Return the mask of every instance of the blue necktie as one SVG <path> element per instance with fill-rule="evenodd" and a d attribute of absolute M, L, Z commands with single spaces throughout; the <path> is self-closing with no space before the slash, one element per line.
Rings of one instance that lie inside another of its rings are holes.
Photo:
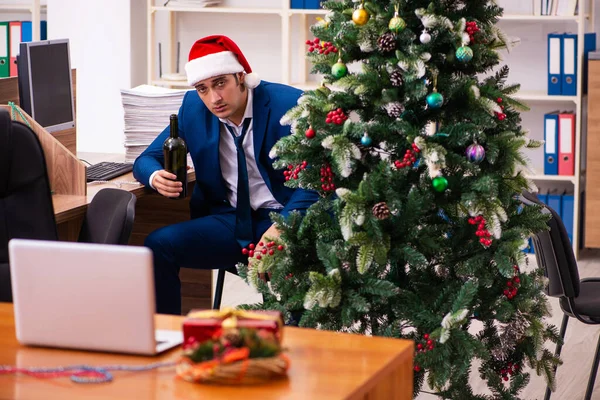
<path fill-rule="evenodd" d="M 253 238 L 250 197 L 249 188 L 248 173 L 245 154 L 243 146 L 243 141 L 246 135 L 248 129 L 251 122 L 251 118 L 245 118 L 241 134 L 237 137 L 230 125 L 224 124 L 233 137 L 237 152 L 238 173 L 237 192 L 236 222 L 235 233 L 235 237 L 242 249 L 252 242 Z"/>

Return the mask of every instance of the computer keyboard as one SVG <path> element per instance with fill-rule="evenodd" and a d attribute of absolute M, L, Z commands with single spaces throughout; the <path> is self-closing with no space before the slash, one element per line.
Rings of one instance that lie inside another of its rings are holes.
<path fill-rule="evenodd" d="M 127 173 L 131 172 L 133 168 L 133 164 L 129 163 L 109 162 L 101 162 L 86 168 L 86 172 L 87 182 L 97 181 L 102 180 L 109 180 Z"/>

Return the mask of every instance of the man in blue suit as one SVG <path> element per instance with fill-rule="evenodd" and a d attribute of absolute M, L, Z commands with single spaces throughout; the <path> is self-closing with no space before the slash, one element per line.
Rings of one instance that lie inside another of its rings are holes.
<path fill-rule="evenodd" d="M 158 313 L 181 314 L 181 299 L 179 275 L 179 267 L 210 269 L 228 268 L 246 259 L 241 250 L 249 244 L 261 242 L 267 237 L 276 238 L 278 233 L 268 216 L 270 212 L 277 212 L 285 216 L 296 210 L 302 212 L 318 199 L 316 192 L 286 187 L 283 173 L 273 168 L 269 152 L 277 141 L 290 133 L 289 127 L 283 127 L 279 122 L 283 115 L 297 103 L 302 91 L 288 86 L 260 81 L 235 43 L 225 36 L 210 36 L 194 42 L 185 68 L 189 85 L 197 89 L 186 94 L 179 112 L 179 136 L 186 141 L 196 171 L 196 182 L 190 202 L 191 220 L 157 229 L 148 236 L 144 244 L 153 250 L 157 308 Z M 177 197 L 182 189 L 175 176 L 165 171 L 162 146 L 169 133 L 168 126 L 135 161 L 133 173 L 136 179 L 167 197 Z"/>

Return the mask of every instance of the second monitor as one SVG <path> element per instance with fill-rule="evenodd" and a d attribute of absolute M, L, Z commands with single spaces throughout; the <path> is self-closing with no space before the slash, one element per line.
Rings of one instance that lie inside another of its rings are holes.
<path fill-rule="evenodd" d="M 68 39 L 59 39 L 24 43 L 20 43 L 20 54 L 18 60 L 18 74 L 20 105 L 22 109 L 49 132 L 57 131 L 75 127 L 75 118 Z"/>

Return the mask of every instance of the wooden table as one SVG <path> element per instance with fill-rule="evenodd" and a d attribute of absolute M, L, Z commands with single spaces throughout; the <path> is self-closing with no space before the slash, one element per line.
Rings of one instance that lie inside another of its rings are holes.
<path fill-rule="evenodd" d="M 257 386 L 235 387 L 192 384 L 175 378 L 174 368 L 143 372 L 115 372 L 112 383 L 86 385 L 73 383 L 67 378 L 38 379 L 26 376 L 0 375 L 0 399 L 128 399 L 199 399 L 262 399 L 312 399 L 412 400 L 413 383 L 412 360 L 414 344 L 410 341 L 286 327 L 284 331 L 284 344 L 291 362 L 288 378 Z M 84 364 L 96 366 L 120 364 L 133 365 L 143 365 L 177 359 L 180 350 L 176 349 L 157 357 L 143 357 L 65 350 L 37 348 L 21 346 L 16 342 L 12 305 L 0 302 L 0 364 L 21 367 L 51 367 Z M 181 329 L 182 317 L 156 315 L 157 329 Z"/>
<path fill-rule="evenodd" d="M 194 170 L 189 170 L 188 175 L 188 197 L 184 200 L 174 200 L 166 198 L 140 184 L 122 184 L 118 186 L 114 183 L 94 184 L 87 184 L 87 196 L 59 195 L 52 196 L 59 238 L 66 241 L 76 241 L 79 234 L 88 205 L 92 200 L 95 194 L 103 188 L 115 188 L 119 187 L 132 193 L 137 197 L 135 220 L 129 244 L 141 246 L 149 233 L 160 227 L 189 220 L 189 202 L 196 178 Z M 182 283 L 182 311 L 184 315 L 192 308 L 210 308 L 212 303 L 211 293 L 212 275 L 211 270 L 181 269 L 180 276 Z M 132 172 L 111 180 L 111 182 L 135 182 Z"/>

